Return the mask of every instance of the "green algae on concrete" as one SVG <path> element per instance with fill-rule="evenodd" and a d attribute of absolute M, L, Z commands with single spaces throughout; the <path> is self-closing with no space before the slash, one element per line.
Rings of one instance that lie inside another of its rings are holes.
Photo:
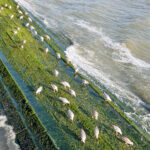
<path fill-rule="evenodd" d="M 31 136 L 28 131 L 20 116 L 11 99 L 8 94 L 4 88 L 3 84 L 2 83 L 1 81 L 0 83 L 0 104 L 1 104 L 4 111 L 7 116 L 8 121 L 6 122 L 10 125 L 13 126 L 13 129 L 16 135 L 16 140 L 19 145 L 21 148 L 22 149 L 36 150 L 37 149 L 33 139 L 32 140 Z"/>
<path fill-rule="evenodd" d="M 148 140 L 141 134 L 140 135 L 138 129 L 116 106 L 112 103 L 109 104 L 104 102 L 103 93 L 91 84 L 85 88 L 81 86 L 81 77 L 78 75 L 75 79 L 74 74 L 73 66 L 71 64 L 67 65 L 65 58 L 60 50 L 61 48 L 52 38 L 49 42 L 45 37 L 46 44 L 39 41 L 39 36 L 34 36 L 29 29 L 24 26 L 27 21 L 27 17 L 26 15 L 22 21 L 18 19 L 20 15 L 17 13 L 16 4 L 11 1 L 6 1 L 2 0 L 0 3 L 1 6 L 7 3 L 12 5 L 12 9 L 10 10 L 6 8 L 1 12 L 0 17 L 0 44 L 1 50 L 6 57 L 8 61 L 19 74 L 33 92 L 34 95 L 37 88 L 42 85 L 44 88 L 40 95 L 36 96 L 38 102 L 40 102 L 49 114 L 56 122 L 61 131 L 65 141 L 67 141 L 72 148 L 73 149 L 124 149 L 149 149 L 150 145 Z M 134 142 L 134 146 L 128 147 L 116 136 L 113 130 L 110 126 L 110 124 L 115 124 L 121 127 L 124 136 L 126 136 Z M 71 88 L 77 92 L 77 98 L 72 98 L 68 92 L 60 85 L 60 81 L 64 81 L 65 80 L 71 84 Z M 85 129 L 87 135 L 87 139 L 85 144 L 80 143 L 80 131 L 81 127 Z M 75 115 L 75 119 L 73 123 L 68 119 L 67 113 L 68 107 L 73 111 Z M 58 99 L 59 96 L 68 98 L 71 104 L 68 106 L 63 106 L 61 102 Z M 99 120 L 95 122 L 92 118 L 92 110 L 95 109 L 99 112 Z M 94 137 L 94 128 L 97 124 L 100 130 L 100 135 L 98 141 Z M 39 34 L 43 36 L 44 31 L 33 21 L 31 24 L 34 25 Z M 58 93 L 54 93 L 50 87 L 50 83 L 56 84 L 59 89 Z M 24 45 L 24 49 L 22 51 L 19 46 L 25 38 L 28 42 Z M 63 55 L 61 60 L 57 60 L 55 52 L 59 52 Z M 56 78 L 53 74 L 54 69 L 57 69 L 61 74 Z M 14 35 L 12 31 L 16 30 L 19 25 L 20 29 L 17 35 Z M 47 55 L 44 51 L 45 47 L 49 47 L 50 51 Z M 11 21 L 9 17 L 13 13 L 14 17 Z M 59 137 L 56 138 L 60 143 Z M 63 147 L 59 148 L 63 150 Z M 131 123 L 134 125 L 133 127 Z"/>

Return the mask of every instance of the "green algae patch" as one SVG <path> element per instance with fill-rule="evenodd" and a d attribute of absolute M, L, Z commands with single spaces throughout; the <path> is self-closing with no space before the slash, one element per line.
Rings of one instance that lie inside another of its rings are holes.
<path fill-rule="evenodd" d="M 26 84 L 36 98 L 37 102 L 40 102 L 51 118 L 55 121 L 57 126 L 61 131 L 64 141 L 59 139 L 61 137 L 55 137 L 55 142 L 57 145 L 66 141 L 70 147 L 68 147 L 64 144 L 60 149 L 104 149 L 102 150 L 117 149 L 121 150 L 128 149 L 145 149 L 150 147 L 149 140 L 148 142 L 149 137 L 145 137 L 135 125 L 125 116 L 113 102 L 108 103 L 104 102 L 104 97 L 102 92 L 91 83 L 86 87 L 81 86 L 83 76 L 79 74 L 75 77 L 74 74 L 74 67 L 68 62 L 63 54 L 62 49 L 51 36 L 51 40 L 44 39 L 45 42 L 40 42 L 39 36 L 45 37 L 45 31 L 33 21 L 30 24 L 34 26 L 37 31 L 38 35 L 34 35 L 32 31 L 25 26 L 28 16 L 24 15 L 23 21 L 18 19 L 20 15 L 17 12 L 16 4 L 11 1 L 1 1 L 0 4 L 4 6 L 5 3 L 9 3 L 13 6 L 12 10 L 5 8 L 0 15 L 0 32 L 2 33 L 0 36 L 0 44 L 1 50 L 13 68 L 19 75 Z M 29 118 L 28 124 L 33 132 L 38 138 L 38 142 L 42 144 L 43 149 L 47 149 L 52 146 L 50 138 L 47 133 L 45 127 L 38 126 L 37 122 L 41 122 L 37 116 L 36 118 L 36 113 L 28 103 L 29 100 L 26 99 L 17 84 L 12 78 L 7 69 L 1 64 L 1 73 L 3 77 L 3 80 L 10 90 L 13 96 L 19 105 L 25 118 Z M 128 147 L 120 140 L 119 136 L 116 136 L 113 130 L 110 126 L 111 123 L 117 125 L 123 130 L 123 135 L 128 137 L 134 142 L 134 146 Z M 63 81 L 67 81 L 76 92 L 77 96 L 76 98 L 71 97 L 67 89 L 64 89 L 60 82 Z M 87 135 L 87 139 L 85 144 L 80 143 L 80 129 L 83 127 Z M 67 98 L 70 102 L 70 106 L 63 106 L 58 98 L 59 96 Z M 67 114 L 67 109 L 71 109 L 75 113 L 75 118 L 73 122 L 70 121 Z M 101 132 L 98 140 L 95 139 L 94 134 L 94 129 L 97 124 Z M 99 113 L 99 119 L 96 121 L 92 119 L 92 112 L 95 108 Z M 35 91 L 39 86 L 43 86 L 43 90 L 40 95 L 35 95 Z M 54 93 L 49 84 L 55 84 L 58 88 L 58 92 Z M 23 49 L 18 48 L 24 39 L 28 40 Z M 19 25 L 20 29 L 17 35 L 14 35 L 12 31 L 16 29 Z M 56 51 L 61 54 L 62 59 L 58 60 L 56 57 Z M 59 72 L 59 76 L 55 77 L 53 73 L 56 68 Z M 8 16 L 14 13 L 14 19 L 10 20 Z M 49 48 L 49 52 L 47 55 L 44 51 L 47 46 Z"/>

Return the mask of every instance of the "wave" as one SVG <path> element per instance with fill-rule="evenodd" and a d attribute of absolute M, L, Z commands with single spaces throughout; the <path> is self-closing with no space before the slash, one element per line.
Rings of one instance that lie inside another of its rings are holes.
<path fill-rule="evenodd" d="M 0 127 L 5 129 L 6 133 L 6 135 L 5 135 L 7 139 L 7 145 L 9 149 L 10 150 L 19 150 L 20 149 L 19 144 L 18 146 L 15 142 L 16 136 L 13 130 L 13 127 L 6 124 L 7 119 L 6 116 L 0 116 Z"/>
<path fill-rule="evenodd" d="M 115 60 L 116 61 L 124 63 L 131 63 L 133 65 L 144 68 L 150 68 L 150 64 L 138 58 L 136 58 L 131 54 L 130 49 L 126 47 L 124 43 L 123 44 L 116 42 L 115 42 L 108 36 L 106 36 L 102 29 L 103 28 L 98 28 L 94 26 L 90 25 L 91 24 L 83 20 L 78 20 L 78 21 L 74 23 L 76 24 L 83 28 L 89 30 L 87 31 L 93 32 L 99 35 L 100 36 L 100 40 L 104 42 L 104 46 L 109 48 L 115 50 L 113 53 L 113 57 Z"/>
<path fill-rule="evenodd" d="M 96 68 L 95 64 L 87 60 L 84 56 L 80 55 L 80 48 L 81 46 L 76 43 L 75 44 L 67 48 L 65 52 L 66 56 L 69 57 L 74 67 L 79 69 L 79 72 L 91 80 L 94 84 L 100 88 L 100 83 L 103 85 L 110 91 L 120 100 L 123 105 L 124 103 L 124 113 L 133 121 L 139 121 L 135 123 L 143 129 L 143 131 L 144 131 L 150 135 L 150 128 L 149 130 L 150 122 L 150 117 L 148 116 L 147 115 L 147 110 L 142 106 L 146 104 L 138 97 L 131 92 L 122 87 L 115 82 L 111 80 L 107 74 Z M 128 112 L 126 112 L 127 108 L 131 108 L 127 110 L 131 110 Z M 97 84 L 97 80 L 99 82 Z"/>

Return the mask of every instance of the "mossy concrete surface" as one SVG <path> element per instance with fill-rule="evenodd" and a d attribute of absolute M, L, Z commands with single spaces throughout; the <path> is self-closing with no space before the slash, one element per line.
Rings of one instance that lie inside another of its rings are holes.
<path fill-rule="evenodd" d="M 21 16 L 18 12 L 15 1 L 9 0 L 0 0 L 0 6 L 4 7 L 0 14 L 0 50 L 5 56 L 8 62 L 14 69 L 28 86 L 33 93 L 36 97 L 37 101 L 40 102 L 51 118 L 55 121 L 57 126 L 60 130 L 62 134 L 59 136 L 63 136 L 65 142 L 67 142 L 69 146 L 68 149 L 101 149 L 104 150 L 113 149 L 126 150 L 124 149 L 146 150 L 150 149 L 149 137 L 144 136 L 140 129 L 135 126 L 113 103 L 114 102 L 107 103 L 101 91 L 91 84 L 85 87 L 81 86 L 83 76 L 80 75 L 74 76 L 74 72 L 73 67 L 69 62 L 67 65 L 65 57 L 60 51 L 61 47 L 55 43 L 54 39 L 47 40 L 46 37 L 44 42 L 41 42 L 39 36 L 43 36 L 46 34 L 33 20 L 30 24 L 35 27 L 35 29 L 39 35 L 35 35 L 33 30 L 31 30 L 24 25 L 28 22 L 28 16 L 24 14 L 24 12 L 22 9 L 24 18 L 21 20 L 18 18 Z M 135 144 L 132 146 L 126 146 L 115 133 L 109 124 L 114 124 L 119 126 L 122 130 L 124 136 L 128 137 Z M 62 81 L 66 81 L 70 83 L 72 89 L 76 91 L 77 97 L 75 98 L 71 97 L 67 89 L 66 89 L 59 83 Z M 80 129 L 83 127 L 87 135 L 87 139 L 85 144 L 81 143 L 80 138 Z M 66 106 L 62 105 L 58 98 L 58 96 L 65 97 L 70 101 L 70 105 Z M 70 121 L 66 111 L 70 109 L 75 113 L 75 118 L 73 122 Z M 92 119 L 92 112 L 95 108 L 99 113 L 99 119 L 96 121 Z M 94 129 L 97 124 L 99 128 L 100 133 L 98 140 L 95 139 L 94 134 Z M 54 93 L 52 89 L 50 88 L 50 84 L 54 84 L 58 86 L 58 92 Z M 34 93 L 39 86 L 43 86 L 43 90 L 39 96 Z M 63 58 L 59 60 L 56 57 L 56 52 L 60 52 Z M 60 140 L 58 135 L 58 137 L 53 137 L 56 144 L 63 141 Z M 56 68 L 59 72 L 59 76 L 55 77 L 53 72 Z M 23 39 L 27 41 L 22 50 L 19 45 L 22 45 Z M 5 3 L 12 6 L 12 9 L 5 8 Z M 18 26 L 20 29 L 16 35 L 12 31 L 16 31 Z M 8 18 L 11 14 L 15 15 L 13 19 Z M 49 49 L 49 51 L 46 55 L 45 50 L 47 46 Z M 65 145 L 59 149 L 67 149 Z"/>

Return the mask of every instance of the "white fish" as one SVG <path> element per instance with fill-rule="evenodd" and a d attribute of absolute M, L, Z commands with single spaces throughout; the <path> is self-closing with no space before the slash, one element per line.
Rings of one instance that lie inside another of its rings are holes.
<path fill-rule="evenodd" d="M 99 130 L 98 126 L 96 126 L 94 131 L 96 139 L 98 139 L 99 135 Z"/>
<path fill-rule="evenodd" d="M 46 54 L 50 51 L 49 50 L 48 48 L 45 48 L 45 52 Z"/>
<path fill-rule="evenodd" d="M 59 83 L 61 84 L 66 88 L 70 88 L 70 84 L 68 82 L 64 81 Z"/>
<path fill-rule="evenodd" d="M 22 45 L 20 45 L 20 49 L 23 49 L 25 47 Z"/>
<path fill-rule="evenodd" d="M 23 44 L 26 44 L 26 40 L 23 40 Z"/>
<path fill-rule="evenodd" d="M 84 130 L 82 128 L 81 131 L 81 142 L 85 143 L 86 138 L 86 134 Z"/>
<path fill-rule="evenodd" d="M 55 77 L 58 77 L 59 73 L 58 70 L 55 69 L 54 72 Z"/>
<path fill-rule="evenodd" d="M 1 7 L 0 9 L 3 10 L 5 8 Z"/>
<path fill-rule="evenodd" d="M 29 16 L 28 19 L 28 21 L 32 22 L 32 20 Z"/>
<path fill-rule="evenodd" d="M 125 143 L 127 145 L 133 145 L 133 143 L 129 138 L 125 137 L 120 137 Z"/>
<path fill-rule="evenodd" d="M 56 53 L 57 60 L 58 59 L 62 58 L 61 57 L 60 53 Z"/>
<path fill-rule="evenodd" d="M 17 27 L 17 30 L 20 30 L 20 27 Z"/>
<path fill-rule="evenodd" d="M 19 7 L 21 6 L 17 5 L 17 9 L 19 9 Z"/>
<path fill-rule="evenodd" d="M 68 115 L 71 121 L 73 121 L 74 117 L 74 113 L 69 109 L 68 111 Z"/>
<path fill-rule="evenodd" d="M 37 35 L 37 31 L 34 31 L 34 34 Z"/>
<path fill-rule="evenodd" d="M 12 15 L 11 14 L 10 19 L 13 19 L 14 15 Z"/>
<path fill-rule="evenodd" d="M 69 94 L 70 92 L 71 96 L 76 97 L 76 94 L 74 90 L 70 89 L 69 90 Z"/>
<path fill-rule="evenodd" d="M 28 27 L 29 27 L 30 24 L 28 23 L 27 22 L 25 26 Z"/>
<path fill-rule="evenodd" d="M 40 94 L 43 89 L 43 87 L 41 86 L 36 90 L 36 94 Z"/>
<path fill-rule="evenodd" d="M 45 35 L 46 39 L 49 40 L 50 40 L 50 37 L 47 35 Z"/>
<path fill-rule="evenodd" d="M 98 120 L 98 112 L 95 110 L 93 110 L 93 114 L 92 118 L 95 118 L 93 119 Z"/>
<path fill-rule="evenodd" d="M 58 92 L 58 87 L 56 85 L 52 84 L 49 86 L 51 86 L 54 92 Z"/>
<path fill-rule="evenodd" d="M 114 130 L 115 130 L 116 134 L 120 133 L 118 134 L 122 135 L 122 131 L 121 130 L 118 126 L 114 125 L 111 125 Z"/>
<path fill-rule="evenodd" d="M 87 85 L 90 83 L 86 80 L 84 78 L 82 81 L 82 85 L 86 86 Z"/>
<path fill-rule="evenodd" d="M 70 100 L 69 102 L 66 98 L 60 97 L 58 98 L 62 101 L 63 105 L 70 104 Z"/>
<path fill-rule="evenodd" d="M 23 18 L 23 16 L 20 16 L 20 20 L 24 19 Z"/>
<path fill-rule="evenodd" d="M 17 31 L 13 31 L 14 34 L 17 34 Z"/>
<path fill-rule="evenodd" d="M 10 9 L 13 7 L 10 5 L 9 8 Z"/>
<path fill-rule="evenodd" d="M 45 41 L 44 40 L 44 39 L 41 35 L 40 38 L 41 42 Z"/>
<path fill-rule="evenodd" d="M 66 57 L 66 62 L 69 63 L 71 62 L 70 58 Z"/>
<path fill-rule="evenodd" d="M 21 10 L 18 10 L 19 15 L 20 14 L 23 14 Z"/>
<path fill-rule="evenodd" d="M 75 70 L 75 74 L 78 73 L 79 69 L 77 67 Z"/>
<path fill-rule="evenodd" d="M 110 101 L 112 101 L 109 95 L 107 95 L 104 91 L 104 95 L 106 99 L 106 101 L 112 102 Z"/>
<path fill-rule="evenodd" d="M 32 30 L 36 29 L 31 25 L 30 28 Z"/>
<path fill-rule="evenodd" d="M 5 8 L 9 7 L 8 6 L 8 4 L 5 4 Z"/>

